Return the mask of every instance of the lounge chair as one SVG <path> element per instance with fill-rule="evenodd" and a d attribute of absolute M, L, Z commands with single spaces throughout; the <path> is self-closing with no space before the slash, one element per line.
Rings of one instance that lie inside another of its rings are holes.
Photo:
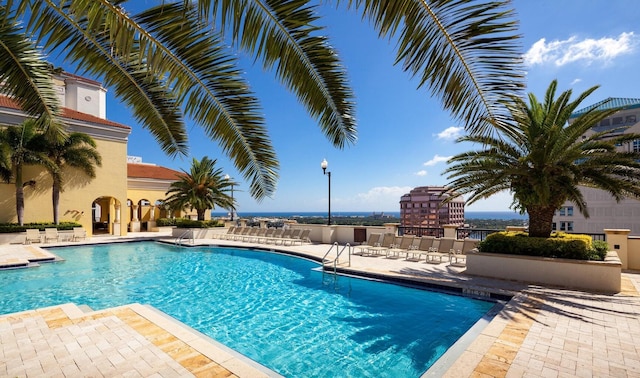
<path fill-rule="evenodd" d="M 371 233 L 365 244 L 359 245 L 360 246 L 355 246 L 355 252 L 352 254 L 358 255 L 362 255 L 368 252 L 369 247 L 375 247 L 380 245 L 380 238 L 382 234 L 378 233 Z"/>
<path fill-rule="evenodd" d="M 243 228 L 241 227 L 233 227 L 233 232 L 225 234 L 222 234 L 221 238 L 222 238 L 225 240 L 234 240 L 235 237 L 241 233 Z"/>
<path fill-rule="evenodd" d="M 477 247 L 480 240 L 474 239 L 464 239 L 461 248 L 453 248 L 450 258 L 451 265 L 456 266 L 466 266 L 466 254 L 474 250 L 477 250 Z"/>
<path fill-rule="evenodd" d="M 254 235 L 253 235 L 246 241 L 253 242 L 258 242 L 260 239 L 261 238 L 265 236 L 267 231 L 267 228 L 258 228 Z"/>
<path fill-rule="evenodd" d="M 435 241 L 435 237 L 431 236 L 422 236 L 424 237 L 416 238 L 420 240 L 419 241 L 416 248 L 407 252 L 406 260 L 416 261 L 420 261 L 422 255 L 426 256 L 428 252 L 433 251 L 433 246 Z"/>
<path fill-rule="evenodd" d="M 227 231 L 226 233 L 223 233 L 216 235 L 216 238 L 221 239 L 226 239 L 228 236 L 233 235 L 234 232 L 236 228 L 236 226 L 230 226 Z"/>
<path fill-rule="evenodd" d="M 301 246 L 303 242 L 308 244 L 311 243 L 310 235 L 311 231 L 311 229 L 303 229 L 297 241 L 293 242 L 296 243 L 300 243 Z"/>
<path fill-rule="evenodd" d="M 242 239 L 243 242 L 248 242 L 252 240 L 252 239 L 256 237 L 259 230 L 259 228 L 255 227 L 253 227 L 249 229 L 249 231 L 245 234 L 243 234 Z"/>
<path fill-rule="evenodd" d="M 376 256 L 383 253 L 386 255 L 386 251 L 391 248 L 395 241 L 395 235 L 392 233 L 385 233 L 383 237 L 382 242 L 378 245 L 367 249 L 367 256 Z"/>
<path fill-rule="evenodd" d="M 399 258 L 401 254 L 405 253 L 405 257 L 408 254 L 410 249 L 413 249 L 414 242 L 416 238 L 414 235 L 405 235 L 396 239 L 396 245 L 386 251 L 386 258 Z"/>
<path fill-rule="evenodd" d="M 45 228 L 45 243 L 47 243 L 50 241 L 59 241 L 60 237 L 57 228 Z"/>
<path fill-rule="evenodd" d="M 292 245 L 299 240 L 301 234 L 303 230 L 301 229 L 293 229 L 288 237 L 283 238 L 282 243 L 282 245 Z"/>
<path fill-rule="evenodd" d="M 274 244 L 279 244 L 284 245 L 286 239 L 287 241 L 293 234 L 293 229 L 289 228 L 286 228 L 279 237 L 274 239 Z"/>
<path fill-rule="evenodd" d="M 249 233 L 251 228 L 249 227 L 241 227 L 239 232 L 238 233 L 234 233 L 233 238 L 232 240 L 237 241 L 242 241 L 244 237 L 245 236 Z"/>
<path fill-rule="evenodd" d="M 81 238 L 82 240 L 86 239 L 86 231 L 81 227 L 74 227 L 73 230 L 72 241 L 79 241 Z"/>
<path fill-rule="evenodd" d="M 26 233 L 25 244 L 38 243 L 42 242 L 41 234 L 40 233 L 39 229 L 26 229 Z"/>
<path fill-rule="evenodd" d="M 264 242 L 267 244 L 272 244 L 270 243 L 276 244 L 278 240 L 280 240 L 285 230 L 281 229 L 275 229 L 271 236 L 266 238 Z"/>
<path fill-rule="evenodd" d="M 437 250 L 431 251 L 427 253 L 427 262 L 430 263 L 438 264 L 442 263 L 444 258 L 446 258 L 450 261 L 451 250 L 452 250 L 455 240 L 456 239 L 450 238 L 441 238 L 436 240 L 439 242 L 438 244 Z"/>
<path fill-rule="evenodd" d="M 263 236 L 257 236 L 256 241 L 258 243 L 267 243 L 267 240 L 274 236 L 276 229 L 272 228 L 267 228 Z"/>

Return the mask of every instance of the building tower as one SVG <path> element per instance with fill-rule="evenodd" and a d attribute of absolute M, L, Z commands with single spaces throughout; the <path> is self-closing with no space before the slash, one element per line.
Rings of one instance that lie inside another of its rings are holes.
<path fill-rule="evenodd" d="M 422 187 L 417 187 L 401 197 L 400 204 L 400 208 L 401 226 L 438 228 L 448 224 L 464 225 L 464 198 L 456 193 L 449 193 L 446 187 L 442 186 L 424 186 Z M 443 201 L 451 196 L 455 197 L 451 202 L 443 203 Z"/>

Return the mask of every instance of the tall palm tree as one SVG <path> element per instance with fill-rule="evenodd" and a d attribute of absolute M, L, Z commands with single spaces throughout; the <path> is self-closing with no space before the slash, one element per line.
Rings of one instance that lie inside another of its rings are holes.
<path fill-rule="evenodd" d="M 509 190 L 513 195 L 515 208 L 529 214 L 529 236 L 548 237 L 552 230 L 552 220 L 554 213 L 566 201 L 572 201 L 585 217 L 589 216 L 587 204 L 579 188 L 580 185 L 602 189 L 610 194 L 618 201 L 628 196 L 640 197 L 640 154 L 633 152 L 616 152 L 616 144 L 639 139 L 639 134 L 612 135 L 617 129 L 590 134 L 586 133 L 603 119 L 615 113 L 618 109 L 606 110 L 591 109 L 570 120 L 571 116 L 586 97 L 599 87 L 592 87 L 570 102 L 572 91 L 568 90 L 555 97 L 557 82 L 553 81 L 546 91 L 544 103 L 540 103 L 533 94 L 529 94 L 529 103 L 516 96 L 507 105 L 513 120 L 509 126 L 504 128 L 501 135 L 495 137 L 471 135 L 460 138 L 459 142 L 473 142 L 482 145 L 481 149 L 458 154 L 448 161 L 452 164 L 447 170 L 450 188 L 463 194 L 470 194 L 467 204 L 490 196 L 504 190 Z"/>
<path fill-rule="evenodd" d="M 356 141 L 355 101 L 345 70 L 329 41 L 319 16 L 319 3 L 308 0 L 187 0 L 161 1 L 154 6 L 143 9 L 141 3 L 116 0 L 7 0 L 0 10 L 0 80 L 29 113 L 49 121 L 57 116 L 55 96 L 49 77 L 50 71 L 42 60 L 43 53 L 55 54 L 80 71 L 102 80 L 122 101 L 130 106 L 137 121 L 150 130 L 165 152 L 171 155 L 188 153 L 184 118 L 189 118 L 202 127 L 213 141 L 217 142 L 250 184 L 250 192 L 256 200 L 271 195 L 276 187 L 278 162 L 270 141 L 260 105 L 238 67 L 238 53 L 252 56 L 294 93 L 331 142 L 339 149 Z M 380 38 L 397 38 L 397 62 L 442 102 L 443 106 L 471 130 L 482 131 L 491 130 L 486 120 L 503 121 L 504 111 L 497 100 L 522 88 L 517 27 L 509 1 L 465 0 L 352 0 L 337 3 L 346 9 L 354 8 L 377 28 Z M 44 46 L 41 52 L 26 36 L 33 36 Z"/>
<path fill-rule="evenodd" d="M 215 168 L 217 160 L 211 160 L 206 156 L 200 161 L 194 158 L 189 172 L 183 170 L 184 174 L 176 181 L 171 184 L 169 190 L 165 193 L 169 196 L 165 199 L 164 203 L 173 209 L 182 209 L 189 208 L 197 210 L 197 220 L 204 220 L 206 210 L 213 210 L 217 206 L 228 209 L 235 209 L 234 199 L 228 193 L 230 188 L 233 183 L 225 177 L 221 168 Z"/>
<path fill-rule="evenodd" d="M 45 153 L 53 164 L 52 166 L 46 167 L 52 178 L 52 198 L 53 220 L 55 224 L 59 224 L 59 206 L 60 194 L 63 190 L 64 182 L 64 172 L 66 167 L 71 167 L 79 170 L 89 177 L 96 178 L 96 167 L 100 167 L 102 159 L 100 154 L 96 149 L 96 143 L 89 135 L 82 133 L 75 132 L 70 134 L 66 138 L 61 140 L 53 139 L 44 134 L 38 135 L 34 140 L 34 148 L 35 148 Z"/>
<path fill-rule="evenodd" d="M 35 120 L 28 120 L 19 126 L 7 126 L 0 130 L 0 176 L 4 181 L 8 183 L 13 179 L 15 185 L 16 207 L 17 220 L 20 225 L 24 225 L 24 188 L 28 186 L 33 186 L 37 183 L 34 180 L 24 181 L 23 176 L 23 168 L 27 165 L 40 165 L 55 172 L 56 168 L 51 160 L 47 157 L 46 153 L 39 151 L 34 144 L 34 140 L 38 133 Z"/>

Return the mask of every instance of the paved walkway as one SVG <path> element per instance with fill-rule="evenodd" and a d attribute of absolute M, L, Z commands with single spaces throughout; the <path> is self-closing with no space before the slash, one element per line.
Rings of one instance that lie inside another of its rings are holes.
<path fill-rule="evenodd" d="M 623 291 L 616 296 L 526 285 L 521 283 L 466 276 L 463 268 L 444 264 L 437 265 L 380 257 L 351 256 L 350 266 L 346 267 L 348 258 L 345 254 L 338 266 L 364 274 L 451 287 L 466 293 L 483 296 L 514 296 L 496 316 L 467 343 L 457 346 L 458 354 L 448 353 L 424 376 L 470 377 L 640 377 L 640 272 L 623 272 Z M 106 349 L 101 355 L 112 365 L 116 365 L 109 356 L 122 363 L 114 370 L 98 371 L 104 376 L 178 376 L 193 375 L 249 377 L 275 375 L 192 330 L 173 321 L 164 326 L 167 316 L 159 316 L 157 311 L 137 304 L 99 312 L 85 313 L 77 309 L 71 311 L 70 329 L 63 331 L 75 337 L 78 348 L 90 359 L 100 341 Z M 48 309 L 0 317 L 0 339 L 3 343 L 0 358 L 0 376 L 22 376 L 37 375 L 45 365 L 65 376 L 70 362 L 54 353 L 61 350 L 54 331 L 43 328 Z M 196 240 L 196 244 L 237 245 L 286 251 L 320 260 L 328 250 L 330 245 L 277 246 L 215 240 Z M 197 348 L 186 354 L 198 362 L 192 367 L 184 366 L 184 355 L 167 353 L 172 349 L 156 343 L 158 339 L 175 339 L 188 345 L 180 336 L 195 342 Z M 20 255 L 21 246 L 0 246 L 0 264 L 9 259 L 26 259 L 26 255 Z M 136 353 L 156 355 L 164 372 L 147 370 Z M 126 320 L 139 318 L 159 328 L 149 336 Z M 114 242 L 124 238 L 95 237 L 86 242 Z M 26 329 L 36 324 L 40 327 L 35 339 L 27 335 Z M 131 352 L 122 339 L 138 341 L 136 352 Z M 13 349 L 9 340 L 28 351 L 17 354 L 8 352 Z M 88 334 L 76 334 L 78 322 L 85 322 Z M 127 240 L 146 238 L 151 234 L 129 234 Z M 33 253 L 38 247 L 26 246 L 25 254 Z M 107 329 L 120 337 L 108 336 Z M 85 364 L 73 362 L 72 366 L 81 367 Z M 109 322 L 109 326 L 90 322 Z M 205 348 L 214 345 L 213 352 Z M 91 337 L 105 338 L 97 341 Z M 81 370 L 82 375 L 92 375 Z"/>

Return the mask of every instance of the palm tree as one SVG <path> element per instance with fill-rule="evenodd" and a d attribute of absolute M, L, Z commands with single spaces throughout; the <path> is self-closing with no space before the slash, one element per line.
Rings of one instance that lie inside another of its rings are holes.
<path fill-rule="evenodd" d="M 75 132 L 70 134 L 67 138 L 60 140 L 53 140 L 43 134 L 37 136 L 34 140 L 35 147 L 46 154 L 53 164 L 52 166 L 46 167 L 52 178 L 52 198 L 53 218 L 54 224 L 59 224 L 59 204 L 60 194 L 63 190 L 64 179 L 63 178 L 63 172 L 66 167 L 72 167 L 79 170 L 89 177 L 96 178 L 96 168 L 101 166 L 101 156 L 96 149 L 96 143 L 89 135 L 82 133 Z"/>
<path fill-rule="evenodd" d="M 169 189 L 165 194 L 170 195 L 165 199 L 164 203 L 173 209 L 178 209 L 182 210 L 188 207 L 196 210 L 198 220 L 204 220 L 205 210 L 214 210 L 216 205 L 222 208 L 230 209 L 235 209 L 234 199 L 227 193 L 233 183 L 228 179 L 226 179 L 221 169 L 215 167 L 216 159 L 212 160 L 205 156 L 200 162 L 194 158 L 189 172 L 183 170 L 184 174 L 180 176 L 179 180 L 172 183 Z"/>
<path fill-rule="evenodd" d="M 217 142 L 250 184 L 250 194 L 261 200 L 275 191 L 278 174 L 278 162 L 269 138 L 259 102 L 238 67 L 237 56 L 241 54 L 252 56 L 294 93 L 331 142 L 338 148 L 357 142 L 355 103 L 346 72 L 328 39 L 318 13 L 319 5 L 308 0 L 211 0 L 162 2 L 146 10 L 141 3 L 103 0 L 9 1 L 0 10 L 0 79 L 4 90 L 17 100 L 28 113 L 56 125 L 57 105 L 50 80 L 50 68 L 43 61 L 43 54 L 55 54 L 84 73 L 100 79 L 125 103 L 130 106 L 136 119 L 152 133 L 164 151 L 170 155 L 187 154 L 187 136 L 183 118 L 189 118 L 202 127 L 213 141 Z M 486 131 L 490 128 L 485 120 L 503 121 L 505 115 L 497 100 L 522 88 L 517 28 L 509 1 L 463 0 L 437 1 L 411 0 L 366 0 L 340 3 L 359 12 L 375 26 L 381 38 L 398 38 L 397 62 L 442 102 L 443 106 L 471 130 Z M 44 46 L 41 52 L 27 36 L 32 36 Z"/>
<path fill-rule="evenodd" d="M 19 126 L 8 126 L 0 131 L 0 176 L 4 181 L 8 183 L 13 179 L 15 184 L 16 202 L 16 212 L 19 224 L 24 225 L 24 187 L 29 186 L 33 187 L 36 183 L 34 180 L 24 181 L 23 176 L 23 168 L 27 165 L 41 165 L 53 171 L 57 170 L 52 161 L 48 158 L 46 154 L 37 150 L 33 140 L 38 134 L 35 120 L 28 120 Z"/>
<path fill-rule="evenodd" d="M 581 94 L 575 100 L 570 101 L 572 91 L 568 90 L 555 97 L 557 82 L 553 81 L 547 89 L 544 103 L 540 103 L 533 94 L 529 94 L 529 105 L 521 98 L 515 97 L 506 105 L 514 120 L 496 137 L 471 135 L 460 138 L 459 142 L 472 142 L 482 145 L 482 149 L 459 154 L 448 160 L 452 165 L 445 171 L 453 181 L 449 184 L 451 190 L 470 195 L 467 204 L 490 196 L 504 190 L 509 190 L 513 195 L 515 208 L 529 215 L 529 236 L 547 237 L 551 234 L 553 213 L 566 201 L 572 201 L 585 217 L 589 216 L 587 204 L 579 188 L 580 185 L 602 189 L 609 193 L 618 201 L 628 196 L 640 196 L 640 154 L 633 152 L 616 152 L 616 144 L 639 139 L 639 134 L 611 135 L 616 129 L 591 134 L 587 132 L 603 119 L 615 113 L 618 109 L 600 111 L 595 107 L 568 121 L 582 101 L 599 87 L 593 87 Z"/>

